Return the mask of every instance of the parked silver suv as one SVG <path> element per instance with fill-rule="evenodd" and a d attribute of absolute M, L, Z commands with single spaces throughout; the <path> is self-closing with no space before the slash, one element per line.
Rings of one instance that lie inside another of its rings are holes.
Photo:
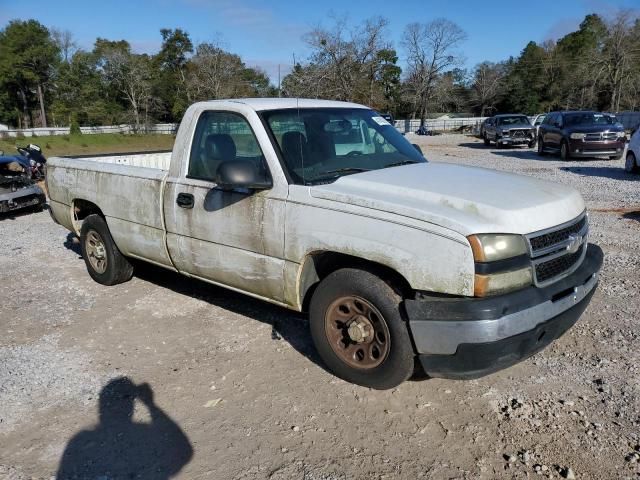
<path fill-rule="evenodd" d="M 517 114 L 502 114 L 491 117 L 485 122 L 483 138 L 485 145 L 489 146 L 491 142 L 495 142 L 496 146 L 500 148 L 507 145 L 514 146 L 526 145 L 530 148 L 534 146 L 536 141 L 535 134 L 536 130 L 525 115 Z"/>

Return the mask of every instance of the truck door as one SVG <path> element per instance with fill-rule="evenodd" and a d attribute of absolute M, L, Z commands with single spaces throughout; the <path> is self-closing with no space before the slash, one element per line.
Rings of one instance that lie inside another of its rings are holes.
<path fill-rule="evenodd" d="M 270 175 L 262 150 L 247 119 L 236 112 L 203 111 L 198 118 L 188 158 L 181 174 L 167 179 L 164 198 L 164 209 L 167 234 L 167 246 L 173 262 L 179 272 L 281 302 L 284 295 L 284 264 L 280 250 L 284 233 L 284 202 L 270 195 L 271 190 L 250 190 L 246 189 L 222 190 L 215 183 L 218 166 L 223 162 L 241 160 L 254 162 L 258 170 Z"/>

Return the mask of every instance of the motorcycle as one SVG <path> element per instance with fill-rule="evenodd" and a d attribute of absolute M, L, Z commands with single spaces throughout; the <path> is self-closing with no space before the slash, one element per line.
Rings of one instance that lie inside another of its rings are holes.
<path fill-rule="evenodd" d="M 30 175 L 31 179 L 37 180 L 44 179 L 45 175 L 45 171 L 46 159 L 43 154 L 40 146 L 33 144 L 29 144 L 24 147 L 16 147 L 21 156 L 28 160 Z"/>

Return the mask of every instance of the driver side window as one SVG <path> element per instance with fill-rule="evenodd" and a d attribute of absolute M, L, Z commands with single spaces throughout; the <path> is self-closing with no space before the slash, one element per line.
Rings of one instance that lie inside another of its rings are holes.
<path fill-rule="evenodd" d="M 258 142 L 247 120 L 239 114 L 228 112 L 221 112 L 207 111 L 202 113 L 197 123 L 191 150 L 187 177 L 215 182 L 217 175 L 218 169 L 223 162 L 238 160 L 250 161 L 255 163 L 257 171 L 262 173 L 266 172 L 266 163 Z"/>

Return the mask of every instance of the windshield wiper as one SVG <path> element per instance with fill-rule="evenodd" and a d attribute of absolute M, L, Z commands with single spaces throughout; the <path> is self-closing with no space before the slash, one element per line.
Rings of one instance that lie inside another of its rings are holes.
<path fill-rule="evenodd" d="M 416 161 L 410 160 L 405 160 L 403 161 L 402 161 L 386 165 L 384 168 L 394 167 L 399 166 L 411 164 L 421 163 Z"/>
<path fill-rule="evenodd" d="M 337 169 L 324 172 L 322 176 L 318 177 L 312 179 L 310 184 L 323 183 L 329 180 L 333 180 L 339 178 L 341 173 L 358 173 L 370 171 L 370 169 L 361 168 L 357 167 L 345 167 L 343 168 Z"/>
<path fill-rule="evenodd" d="M 357 167 L 343 167 L 345 168 L 341 168 L 325 172 L 323 172 L 327 174 L 342 173 L 352 172 L 354 173 L 370 171 L 370 169 L 361 168 Z"/>

